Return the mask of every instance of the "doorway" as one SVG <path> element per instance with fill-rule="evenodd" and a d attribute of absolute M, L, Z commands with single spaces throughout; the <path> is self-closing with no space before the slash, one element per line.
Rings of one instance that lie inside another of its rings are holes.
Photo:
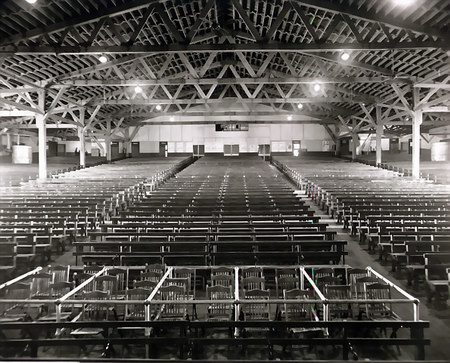
<path fill-rule="evenodd" d="M 299 140 L 293 140 L 292 143 L 292 148 L 293 156 L 298 157 L 300 156 L 301 145 L 301 141 Z"/>
<path fill-rule="evenodd" d="M 112 142 L 111 145 L 111 160 L 114 160 L 118 158 L 119 156 L 119 142 Z"/>
<path fill-rule="evenodd" d="M 132 146 L 131 144 L 132 150 L 131 150 L 132 152 L 132 157 L 138 157 L 140 154 L 140 143 L 138 142 L 132 142 Z"/>
<path fill-rule="evenodd" d="M 193 145 L 193 156 L 196 157 L 200 157 L 205 155 L 205 146 L 203 145 Z"/>
<path fill-rule="evenodd" d="M 159 145 L 159 156 L 162 157 L 167 157 L 168 155 L 168 142 L 160 142 Z"/>
<path fill-rule="evenodd" d="M 224 145 L 224 156 L 239 156 L 239 144 L 227 145 L 228 144 Z"/>

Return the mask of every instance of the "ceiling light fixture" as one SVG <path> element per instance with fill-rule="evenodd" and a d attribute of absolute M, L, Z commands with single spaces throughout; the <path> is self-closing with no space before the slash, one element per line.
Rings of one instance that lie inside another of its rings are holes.
<path fill-rule="evenodd" d="M 321 85 L 317 83 L 315 84 L 314 84 L 313 88 L 315 92 L 319 92 L 321 89 Z"/>
<path fill-rule="evenodd" d="M 304 104 L 300 103 L 297 105 L 298 109 L 301 109 L 299 110 L 303 109 L 303 105 Z"/>
<path fill-rule="evenodd" d="M 32 4 L 34 4 L 38 1 L 36 0 L 26 0 L 27 3 Z"/>
<path fill-rule="evenodd" d="M 134 89 L 135 93 L 141 93 L 142 92 L 142 88 L 140 86 L 136 86 Z"/>
<path fill-rule="evenodd" d="M 292 115 L 289 115 L 287 118 L 288 121 L 291 121 L 292 119 Z"/>
<path fill-rule="evenodd" d="M 347 52 L 343 52 L 341 55 L 341 60 L 344 61 L 348 61 L 350 58 L 350 54 Z"/>
<path fill-rule="evenodd" d="M 156 110 L 159 111 L 163 110 L 162 109 L 162 106 L 159 104 L 156 105 Z"/>
<path fill-rule="evenodd" d="M 108 58 L 104 55 L 102 55 L 98 58 L 101 63 L 106 63 L 108 60 Z"/>

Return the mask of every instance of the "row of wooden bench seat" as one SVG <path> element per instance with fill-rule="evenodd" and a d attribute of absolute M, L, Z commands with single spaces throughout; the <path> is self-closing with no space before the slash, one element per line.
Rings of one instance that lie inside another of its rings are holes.
<path fill-rule="evenodd" d="M 236 170 L 220 165 L 214 168 L 206 167 L 211 159 L 199 160 L 172 179 L 123 211 L 110 222 L 100 225 L 97 231 L 90 231 L 90 240 L 77 244 L 80 248 L 74 253 L 88 263 L 119 261 L 127 264 L 131 261 L 141 261 L 147 258 L 176 265 L 191 264 L 218 264 L 235 260 L 239 258 L 248 263 L 277 261 L 281 264 L 288 262 L 309 262 L 337 263 L 345 258 L 345 241 L 334 241 L 335 232 L 327 231 L 327 224 L 320 221 L 301 197 L 275 173 L 263 162 L 256 162 L 252 170 Z"/>
<path fill-rule="evenodd" d="M 172 266 L 189 265 L 198 265 L 213 266 L 236 263 L 249 264 L 277 264 L 281 265 L 310 263 L 325 264 L 337 264 L 345 261 L 345 251 L 346 241 L 332 240 L 301 240 L 292 241 L 284 240 L 258 241 L 213 241 L 207 242 L 181 241 L 159 242 L 153 241 L 149 242 L 139 241 L 125 242 L 121 241 L 83 242 L 76 242 L 77 252 L 73 252 L 75 256 L 82 256 L 83 262 L 89 264 L 96 263 L 130 265 L 146 263 L 164 263 Z"/>
<path fill-rule="evenodd" d="M 297 182 L 316 203 L 350 230 L 353 235 L 359 234 L 360 243 L 368 242 L 369 250 L 378 249 L 380 259 L 390 258 L 394 271 L 406 270 L 408 283 L 418 287 L 419 280 L 423 278 L 429 297 L 440 297 L 443 301 L 448 294 L 448 280 L 446 268 L 450 266 L 449 242 L 450 238 L 450 187 L 412 180 L 398 179 L 395 173 L 387 171 L 378 172 L 375 168 L 355 163 L 351 164 L 337 161 L 324 160 L 323 171 L 318 171 L 317 164 L 313 167 L 308 161 L 304 162 L 286 158 L 279 158 L 277 164 L 291 178 Z M 435 294 L 436 286 L 442 291 L 444 285 L 447 294 Z"/>
<path fill-rule="evenodd" d="M 103 223 L 134 201 L 144 197 L 146 192 L 150 191 L 166 177 L 173 176 L 176 171 L 192 162 L 192 158 L 174 158 L 154 163 L 142 161 L 129 166 L 127 162 L 119 162 L 120 168 L 115 164 L 103 165 L 85 170 L 73 171 L 49 180 L 24 183 L 19 187 L 10 187 L 0 188 L 0 259 L 3 264 L 3 270 L 12 273 L 17 266 L 21 268 L 49 262 L 52 253 L 59 253 L 63 251 L 66 244 L 71 243 L 78 237 L 87 235 L 88 230 L 96 228 L 99 223 Z M 129 170 L 133 176 L 124 177 Z"/>

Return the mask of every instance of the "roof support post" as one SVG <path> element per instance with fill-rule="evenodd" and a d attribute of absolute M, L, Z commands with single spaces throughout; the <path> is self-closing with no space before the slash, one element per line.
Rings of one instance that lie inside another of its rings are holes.
<path fill-rule="evenodd" d="M 125 135 L 124 145 L 125 155 L 127 158 L 130 157 L 131 153 L 131 141 L 130 136 L 129 127 L 126 127 L 124 130 L 124 137 Z"/>
<path fill-rule="evenodd" d="M 80 123 L 84 126 L 79 126 L 78 129 L 78 135 L 80 142 L 80 148 L 79 163 L 80 167 L 84 168 L 86 166 L 85 159 L 86 152 L 85 137 L 85 110 L 84 108 L 80 110 Z"/>
<path fill-rule="evenodd" d="M 11 134 L 9 132 L 7 133 L 6 134 L 7 150 L 11 150 L 12 148 Z"/>
<path fill-rule="evenodd" d="M 335 156 L 340 156 L 341 152 L 341 141 L 339 137 L 340 132 L 340 128 L 339 125 L 335 125 Z"/>
<path fill-rule="evenodd" d="M 357 132 L 352 132 L 352 153 L 352 160 L 355 161 L 358 154 L 358 148 L 360 144 L 360 140 L 358 135 Z"/>
<path fill-rule="evenodd" d="M 377 166 L 381 164 L 382 162 L 382 142 L 383 128 L 383 124 L 381 108 L 380 106 L 376 106 L 376 159 L 376 164 Z"/>
<path fill-rule="evenodd" d="M 360 139 L 358 135 L 358 127 L 357 123 L 355 119 L 352 119 L 352 127 L 351 131 L 352 141 L 352 161 L 355 161 L 360 152 L 360 147 L 359 149 L 360 143 Z"/>
<path fill-rule="evenodd" d="M 38 130 L 38 150 L 39 172 L 39 179 L 44 181 L 47 177 L 47 152 L 46 148 L 47 144 L 46 129 L 46 122 L 44 114 L 36 114 L 36 123 Z M 39 94 L 38 104 L 39 102 L 39 108 L 43 110 L 45 106 L 45 91 L 41 91 Z"/>
<path fill-rule="evenodd" d="M 423 119 L 423 112 L 419 110 L 414 112 L 412 130 L 412 176 L 416 179 L 420 178 L 420 149 L 421 139 L 420 132 L 421 126 Z"/>
<path fill-rule="evenodd" d="M 423 113 L 422 109 L 419 109 L 420 99 L 419 88 L 414 88 L 413 93 L 414 109 L 412 113 L 412 174 L 413 178 L 418 179 L 420 178 L 420 170 L 421 136 L 421 126 L 423 122 Z"/>
<path fill-rule="evenodd" d="M 110 163 L 111 161 L 111 122 L 109 119 L 107 122 L 107 130 L 105 136 L 106 157 L 107 162 Z"/>

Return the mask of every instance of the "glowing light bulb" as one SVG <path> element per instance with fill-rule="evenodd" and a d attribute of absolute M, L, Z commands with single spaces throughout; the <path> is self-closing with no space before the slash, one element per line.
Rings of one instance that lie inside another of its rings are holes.
<path fill-rule="evenodd" d="M 290 114 L 287 118 L 288 121 L 291 121 L 292 120 L 292 116 Z"/>
<path fill-rule="evenodd" d="M 136 86 L 134 89 L 135 93 L 141 93 L 142 92 L 142 88 L 140 86 Z"/>
<path fill-rule="evenodd" d="M 101 63 L 106 63 L 108 60 L 108 58 L 104 55 L 102 55 L 98 58 Z"/>
<path fill-rule="evenodd" d="M 346 61 L 348 61 L 350 58 L 350 54 L 346 52 L 343 52 L 341 55 L 341 60 Z"/>
<path fill-rule="evenodd" d="M 301 109 L 299 110 L 303 109 L 303 105 L 304 104 L 300 103 L 297 105 L 298 109 Z"/>
<path fill-rule="evenodd" d="M 317 83 L 315 84 L 314 84 L 313 88 L 315 92 L 319 92 L 321 89 L 321 85 Z"/>
<path fill-rule="evenodd" d="M 162 106 L 159 104 L 156 105 L 156 110 L 159 111 L 163 110 L 162 109 Z"/>

